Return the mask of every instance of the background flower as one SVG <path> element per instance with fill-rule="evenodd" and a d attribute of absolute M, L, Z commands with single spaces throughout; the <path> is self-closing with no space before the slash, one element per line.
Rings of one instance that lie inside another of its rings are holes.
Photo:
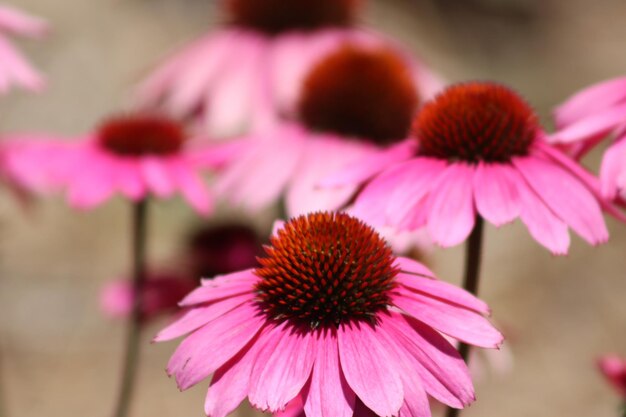
<path fill-rule="evenodd" d="M 14 86 L 18 86 L 31 91 L 40 91 L 45 85 L 43 77 L 33 68 L 30 65 L 14 47 L 9 40 L 9 36 L 13 35 L 32 38 L 38 38 L 44 35 L 48 31 L 48 26 L 42 19 L 31 16 L 15 8 L 5 5 L 0 4 L 0 94 L 8 92 Z"/>

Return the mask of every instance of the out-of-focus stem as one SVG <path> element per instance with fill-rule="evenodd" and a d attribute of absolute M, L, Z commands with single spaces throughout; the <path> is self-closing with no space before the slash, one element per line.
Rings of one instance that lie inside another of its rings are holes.
<path fill-rule="evenodd" d="M 477 296 L 480 277 L 480 266 L 481 262 L 482 248 L 484 221 L 482 217 L 478 216 L 473 230 L 466 245 L 465 273 L 464 277 L 463 288 L 473 294 Z M 462 342 L 459 346 L 459 352 L 464 361 L 469 363 L 470 346 Z M 449 407 L 445 417 L 457 417 L 461 413 L 459 409 Z"/>
<path fill-rule="evenodd" d="M 146 246 L 147 224 L 147 200 L 144 199 L 134 204 L 132 225 L 133 243 L 132 247 L 133 257 L 133 306 L 127 333 L 126 350 L 118 399 L 114 415 L 116 417 L 126 417 L 130 407 L 134 389 L 140 351 L 139 347 L 142 317 L 142 289 L 145 281 L 146 269 Z"/>

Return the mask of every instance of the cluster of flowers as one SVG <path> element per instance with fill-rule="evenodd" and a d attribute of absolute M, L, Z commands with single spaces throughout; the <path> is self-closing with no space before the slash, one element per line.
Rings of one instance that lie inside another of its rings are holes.
<path fill-rule="evenodd" d="M 453 247 L 479 235 L 483 220 L 500 227 L 519 218 L 535 240 L 558 256 L 569 252 L 569 228 L 593 246 L 609 240 L 603 212 L 625 221 L 626 193 L 626 78 L 600 84 L 576 95 L 555 110 L 556 132 L 545 132 L 531 106 L 508 86 L 493 82 L 470 82 L 448 85 L 398 43 L 359 25 L 360 0 L 222 0 L 227 23 L 171 57 L 139 87 L 133 113 L 109 119 L 89 133 L 70 140 L 45 135 L 7 135 L 0 148 L 0 170 L 10 186 L 29 193 L 64 191 L 71 207 L 91 209 L 119 194 L 139 208 L 151 199 L 166 199 L 178 192 L 198 214 L 212 214 L 216 197 L 254 212 L 282 200 L 288 221 L 277 223 L 261 256 L 255 238 L 227 242 L 212 235 L 192 240 L 193 265 L 183 280 L 164 276 L 146 280 L 142 264 L 136 270 L 141 285 L 116 284 L 105 291 L 102 302 L 107 312 L 142 320 L 179 303 L 182 310 L 175 321 L 156 336 L 158 342 L 186 336 L 166 368 L 184 390 L 214 374 L 204 407 L 208 416 L 224 417 L 246 398 L 256 408 L 284 416 L 330 417 L 371 416 L 430 417 L 429 397 L 457 410 L 475 401 L 474 388 L 463 356 L 449 339 L 485 348 L 499 348 L 504 338 L 487 319 L 489 307 L 470 292 L 439 280 L 424 264 L 397 254 L 427 237 L 440 247 Z M 40 35 L 46 25 L 11 9 L 0 7 L 0 92 L 15 84 L 32 89 L 42 88 L 42 80 L 4 40 L 4 33 Z M 578 159 L 606 137 L 615 139 L 605 155 L 599 178 L 578 163 Z M 603 363 L 603 369 L 623 385 L 624 366 L 614 359 Z M 204 170 L 216 176 L 210 188 L 200 175 Z M 199 266 L 207 256 L 213 259 L 210 267 Z"/>

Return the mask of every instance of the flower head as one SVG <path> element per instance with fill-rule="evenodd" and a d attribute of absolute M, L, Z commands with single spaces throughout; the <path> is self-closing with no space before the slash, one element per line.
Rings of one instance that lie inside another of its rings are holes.
<path fill-rule="evenodd" d="M 30 16 L 14 8 L 0 4 L 0 93 L 4 93 L 14 86 L 18 86 L 31 91 L 39 91 L 44 87 L 45 83 L 42 76 L 31 66 L 13 46 L 8 39 L 8 35 L 15 35 L 34 38 L 42 36 L 48 29 L 47 24 L 42 20 L 38 18 Z"/>
<path fill-rule="evenodd" d="M 183 128 L 173 121 L 160 116 L 138 114 L 109 119 L 94 131 L 71 141 L 48 137 L 21 137 L 15 140 L 19 145 L 8 157 L 14 174 L 39 187 L 67 188 L 69 202 L 76 208 L 92 208 L 106 201 L 118 192 L 132 201 L 138 201 L 152 195 L 158 198 L 169 198 L 178 190 L 191 206 L 202 214 L 211 210 L 212 200 L 199 174 L 203 169 L 216 167 L 231 156 L 232 149 L 222 146 L 218 151 L 206 146 L 195 146 L 187 140 Z"/>
<path fill-rule="evenodd" d="M 311 69 L 328 54 L 347 43 L 363 46 L 380 46 L 398 50 L 423 88 L 425 96 L 439 88 L 441 82 L 427 68 L 392 41 L 380 35 L 364 30 L 353 24 L 360 9 L 361 0 L 228 0 L 223 3 L 226 10 L 228 24 L 198 40 L 173 56 L 146 79 L 137 91 L 138 103 L 142 108 L 163 110 L 176 117 L 191 121 L 193 126 L 216 138 L 238 136 L 254 132 L 265 132 L 296 112 L 304 79 Z"/>
<path fill-rule="evenodd" d="M 206 414 L 213 417 L 227 416 L 246 396 L 256 408 L 273 412 L 283 410 L 292 400 L 301 401 L 307 417 L 364 415 L 371 413 L 382 416 L 402 415 L 421 417 L 430 416 L 427 394 L 454 407 L 462 407 L 474 400 L 473 391 L 467 368 L 454 348 L 439 332 L 475 345 L 492 348 L 502 343 L 502 337 L 482 315 L 488 313 L 488 307 L 469 293 L 433 278 L 432 273 L 415 261 L 394 257 L 382 238 L 369 226 L 346 214 L 316 213 L 292 219 L 275 234 L 256 268 L 203 281 L 202 286 L 187 296 L 180 304 L 190 309 L 186 315 L 159 333 L 157 341 L 169 340 L 189 333 L 169 361 L 168 373 L 175 376 L 181 390 L 189 388 L 215 372 L 205 403 Z"/>
<path fill-rule="evenodd" d="M 499 227 L 520 217 L 535 239 L 556 254 L 566 254 L 569 244 L 568 226 L 592 244 L 604 243 L 609 237 L 601 212 L 601 207 L 616 213 L 615 209 L 601 199 L 595 179 L 574 162 L 546 143 L 537 117 L 530 107 L 517 93 L 502 85 L 486 82 L 473 82 L 451 86 L 431 101 L 426 103 L 416 117 L 413 126 L 413 137 L 406 144 L 413 147 L 411 153 L 380 152 L 351 165 L 324 181 L 325 186 L 366 184 L 354 203 L 352 213 L 377 226 L 388 226 L 402 230 L 413 230 L 426 226 L 435 243 L 447 247 L 462 243 L 473 229 L 477 214 Z"/>
<path fill-rule="evenodd" d="M 626 360 L 623 358 L 616 355 L 608 355 L 601 358 L 598 362 L 599 368 L 603 375 L 613 387 L 620 394 L 625 401 L 626 399 Z"/>
<path fill-rule="evenodd" d="M 295 30 L 313 30 L 330 27 L 344 27 L 351 26 L 356 18 L 356 13 L 361 0 L 303 0 L 296 2 L 289 0 L 226 0 L 226 7 L 232 24 L 272 35 Z"/>
<path fill-rule="evenodd" d="M 317 185 L 326 175 L 366 156 L 391 147 L 396 152 L 406 153 L 407 146 L 395 147 L 408 136 L 414 114 L 417 110 L 423 91 L 428 90 L 419 80 L 409 62 L 397 50 L 380 45 L 346 44 L 330 53 L 313 66 L 304 79 L 293 119 L 264 134 L 256 134 L 242 139 L 241 155 L 226 167 L 217 187 L 219 191 L 234 203 L 256 210 L 277 200 L 284 192 L 288 214 L 293 216 L 317 210 L 334 210 L 345 204 L 354 193 L 354 187 L 339 189 L 322 189 Z M 275 167 L 277 162 L 282 167 L 278 173 Z M 263 182 L 264 187 L 258 187 L 259 182 Z"/>

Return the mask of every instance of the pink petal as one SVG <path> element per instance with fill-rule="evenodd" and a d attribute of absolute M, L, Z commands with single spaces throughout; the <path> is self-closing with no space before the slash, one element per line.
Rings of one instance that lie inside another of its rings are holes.
<path fill-rule="evenodd" d="M 409 291 L 399 288 L 392 298 L 392 303 L 415 318 L 441 332 L 466 343 L 487 348 L 496 348 L 503 342 L 503 336 L 493 326 L 490 322 L 481 315 L 475 312 L 447 302 L 439 298 L 435 298 Z"/>
<path fill-rule="evenodd" d="M 350 387 L 364 404 L 378 415 L 382 417 L 396 416 L 403 403 L 403 395 L 402 384 L 398 371 L 394 365 L 394 359 L 390 357 L 386 353 L 377 340 L 378 336 L 370 326 L 364 323 L 342 325 L 338 331 L 338 340 L 339 354 L 343 373 Z"/>
<path fill-rule="evenodd" d="M 618 127 L 626 122 L 626 104 L 620 104 L 620 105 L 596 114 L 584 118 L 558 131 L 549 137 L 551 142 L 566 143 L 570 143 L 593 138 L 599 135 L 606 135 L 612 130 Z"/>
<path fill-rule="evenodd" d="M 551 210 L 575 231 L 591 244 L 605 243 L 608 239 L 608 233 L 599 204 L 594 197 L 580 181 L 554 164 L 535 157 L 527 157 L 525 158 L 514 158 L 513 163 L 528 183 Z"/>
<path fill-rule="evenodd" d="M 147 196 L 149 192 L 148 188 L 141 176 L 140 169 L 138 162 L 135 158 L 124 158 L 116 161 L 116 166 L 114 174 L 116 186 L 124 196 L 133 201 L 137 201 Z"/>
<path fill-rule="evenodd" d="M 490 314 L 490 309 L 487 304 L 467 291 L 446 282 L 437 280 L 413 276 L 403 273 L 397 275 L 396 280 L 410 291 L 414 291 L 426 296 L 440 299 L 448 303 L 457 305 L 482 314 Z"/>
<path fill-rule="evenodd" d="M 612 200 L 616 198 L 620 190 L 626 188 L 626 180 L 619 181 L 626 171 L 625 165 L 626 163 L 626 139 L 622 138 L 608 148 L 604 155 L 600 171 L 600 175 L 602 182 L 602 194 L 608 199 Z"/>
<path fill-rule="evenodd" d="M 338 209 L 345 205 L 356 191 L 356 186 L 337 187 L 331 188 L 319 186 L 320 180 L 326 176 L 328 172 L 332 172 L 365 155 L 371 148 L 361 143 L 342 140 L 330 137 L 319 135 L 319 137 L 313 137 L 307 140 L 302 160 L 289 184 L 285 198 L 287 212 L 291 217 L 317 211 Z"/>
<path fill-rule="evenodd" d="M 621 77 L 597 84 L 582 90 L 570 98 L 556 109 L 555 116 L 558 125 L 561 127 L 572 124 L 592 114 L 597 113 L 626 99 L 626 77 Z"/>
<path fill-rule="evenodd" d="M 114 183 L 112 179 L 114 171 L 114 168 L 108 160 L 95 154 L 89 155 L 85 154 L 85 160 L 88 164 L 88 169 L 85 169 L 80 176 L 76 176 L 69 185 L 68 195 L 68 199 L 71 206 L 82 209 L 90 209 L 99 205 L 110 198 L 114 192 Z"/>
<path fill-rule="evenodd" d="M 0 31 L 4 31 L 23 36 L 32 37 L 39 37 L 45 34 L 49 29 L 47 24 L 44 20 L 27 14 L 15 8 L 3 4 L 0 8 Z"/>
<path fill-rule="evenodd" d="M 398 168 L 404 170 L 404 175 L 398 178 L 398 183 L 394 188 L 393 192 L 389 193 L 386 216 L 390 224 L 396 225 L 402 229 L 414 230 L 418 226 L 424 224 L 420 221 L 415 221 L 416 215 L 421 211 L 427 211 L 426 198 L 431 191 L 433 184 L 437 183 L 440 176 L 447 168 L 447 162 L 438 159 L 432 158 L 419 157 L 400 164 L 404 168 Z M 425 222 L 426 218 L 424 215 L 423 219 Z"/>
<path fill-rule="evenodd" d="M 581 181 L 600 203 L 603 209 L 611 215 L 622 222 L 626 222 L 626 216 L 615 206 L 610 202 L 605 200 L 600 191 L 600 185 L 598 179 L 580 165 L 564 154 L 560 151 L 545 143 L 538 141 L 535 145 L 537 149 L 570 173 L 576 178 Z"/>
<path fill-rule="evenodd" d="M 226 313 L 218 320 L 210 322 L 184 339 L 171 358 L 168 364 L 167 371 L 169 375 L 175 375 L 178 386 L 181 390 L 185 390 L 201 381 L 222 366 L 235 355 L 254 337 L 265 322 L 265 317 L 258 313 L 257 307 L 249 302 L 237 308 Z"/>
<path fill-rule="evenodd" d="M 475 169 L 465 163 L 452 163 L 441 176 L 439 182 L 433 185 L 430 200 L 430 209 L 428 221 L 428 229 L 435 243 L 445 247 L 450 247 L 462 243 L 469 235 L 475 224 L 475 213 L 472 188 Z"/>
<path fill-rule="evenodd" d="M 221 73 L 220 82 L 215 84 L 211 91 L 205 92 L 207 98 L 210 98 L 209 110 L 206 114 L 206 129 L 218 136 L 231 136 L 241 131 L 249 120 L 252 108 L 250 98 L 259 86 L 258 82 L 266 74 L 259 74 L 261 63 L 268 45 L 263 37 L 247 36 L 243 43 L 237 43 L 236 59 L 227 61 Z"/>
<path fill-rule="evenodd" d="M 402 272 L 410 274 L 412 273 L 429 277 L 435 277 L 435 274 L 431 270 L 427 268 L 421 263 L 409 258 L 401 257 L 397 257 L 394 264 L 400 268 Z"/>
<path fill-rule="evenodd" d="M 507 164 L 493 164 L 481 162 L 478 166 L 475 174 L 473 188 L 477 211 L 483 217 L 488 221 L 497 226 L 503 225 L 512 221 L 519 216 L 521 210 L 520 203 L 519 194 L 516 188 L 515 174 L 512 167 Z"/>
<path fill-rule="evenodd" d="M 391 318 L 384 318 L 381 327 L 415 359 L 414 365 L 427 393 L 447 405 L 457 408 L 461 408 L 475 400 L 474 391 L 468 368 L 454 347 L 438 333 L 427 326 L 414 319 L 393 313 Z"/>
<path fill-rule="evenodd" d="M 169 197 L 173 194 L 175 187 L 172 178 L 169 177 L 167 168 L 163 165 L 160 158 L 147 156 L 140 159 L 137 162 L 141 171 L 143 178 L 149 189 L 157 196 L 163 198 Z"/>
<path fill-rule="evenodd" d="M 213 202 L 211 197 L 208 192 L 206 187 L 199 175 L 184 160 L 172 159 L 167 162 L 167 168 L 169 175 L 173 180 L 183 196 L 191 206 L 200 214 L 208 214 L 213 208 Z"/>
<path fill-rule="evenodd" d="M 339 361 L 337 334 L 330 331 L 320 331 L 318 336 L 316 356 L 309 388 L 304 407 L 306 417 L 352 417 L 355 405 L 355 395 L 348 385 L 342 373 Z"/>
<path fill-rule="evenodd" d="M 320 186 L 325 187 L 332 187 L 359 184 L 365 181 L 391 165 L 398 162 L 404 161 L 414 154 L 416 146 L 414 140 L 406 140 L 385 150 L 376 153 L 359 161 L 350 164 L 336 173 L 332 173 L 327 177 L 320 181 Z"/>
<path fill-rule="evenodd" d="M 7 78 L 7 84 L 15 83 L 22 86 L 27 89 L 34 91 L 41 91 L 45 86 L 45 82 L 43 78 L 17 51 L 10 43 L 0 36 L 0 56 L 2 59 L 0 66 L 0 70 L 4 71 Z"/>
<path fill-rule="evenodd" d="M 159 342 L 171 340 L 192 332 L 203 326 L 209 322 L 221 317 L 221 316 L 253 298 L 252 293 L 242 295 L 224 299 L 206 306 L 197 307 L 187 311 L 184 315 L 162 330 L 154 337 L 153 342 Z"/>
<path fill-rule="evenodd" d="M 225 196 L 235 204 L 243 204 L 248 208 L 255 211 L 264 207 L 275 201 L 284 190 L 301 160 L 304 148 L 303 132 L 298 128 L 291 127 L 269 134 L 271 139 L 267 138 L 262 139 L 254 138 L 249 140 L 249 149 L 234 162 L 230 167 L 226 168 L 224 173 L 218 181 L 216 188 L 217 193 Z"/>
<path fill-rule="evenodd" d="M 254 274 L 252 269 L 238 272 L 217 277 L 211 280 L 203 280 L 202 285 L 186 296 L 178 305 L 185 307 L 210 302 L 240 294 L 253 292 L 254 284 L 259 278 Z"/>
<path fill-rule="evenodd" d="M 556 255 L 562 255 L 567 254 L 570 242 L 567 225 L 551 211 L 536 193 L 527 185 L 525 180 L 521 176 L 517 181 L 522 207 L 520 215 L 521 220 L 527 227 L 532 237 Z"/>
<path fill-rule="evenodd" d="M 421 380 L 416 370 L 421 366 L 417 360 L 404 349 L 401 343 L 389 334 L 384 325 L 381 325 L 378 331 L 382 337 L 380 338 L 381 344 L 389 356 L 395 358 L 397 362 L 403 371 L 400 375 L 402 381 L 404 394 L 404 402 L 398 416 L 401 417 L 431 417 L 429 402 Z"/>
<path fill-rule="evenodd" d="M 239 352 L 223 366 L 217 370 L 213 377 L 205 399 L 205 413 L 210 417 L 224 417 L 231 413 L 245 398 L 248 394 L 253 367 L 257 361 L 257 357 L 260 351 L 266 348 L 273 350 L 275 343 L 272 339 L 272 333 L 273 327 L 267 325 L 259 333 L 248 345 L 248 347 L 243 349 Z"/>
<path fill-rule="evenodd" d="M 285 327 L 279 336 L 280 341 L 269 357 L 264 362 L 257 362 L 253 371 L 250 388 L 249 399 L 252 405 L 263 410 L 268 410 L 273 412 L 284 409 L 288 402 L 295 398 L 302 389 L 310 376 L 316 354 L 316 342 L 312 332 L 301 332 L 293 328 Z"/>

